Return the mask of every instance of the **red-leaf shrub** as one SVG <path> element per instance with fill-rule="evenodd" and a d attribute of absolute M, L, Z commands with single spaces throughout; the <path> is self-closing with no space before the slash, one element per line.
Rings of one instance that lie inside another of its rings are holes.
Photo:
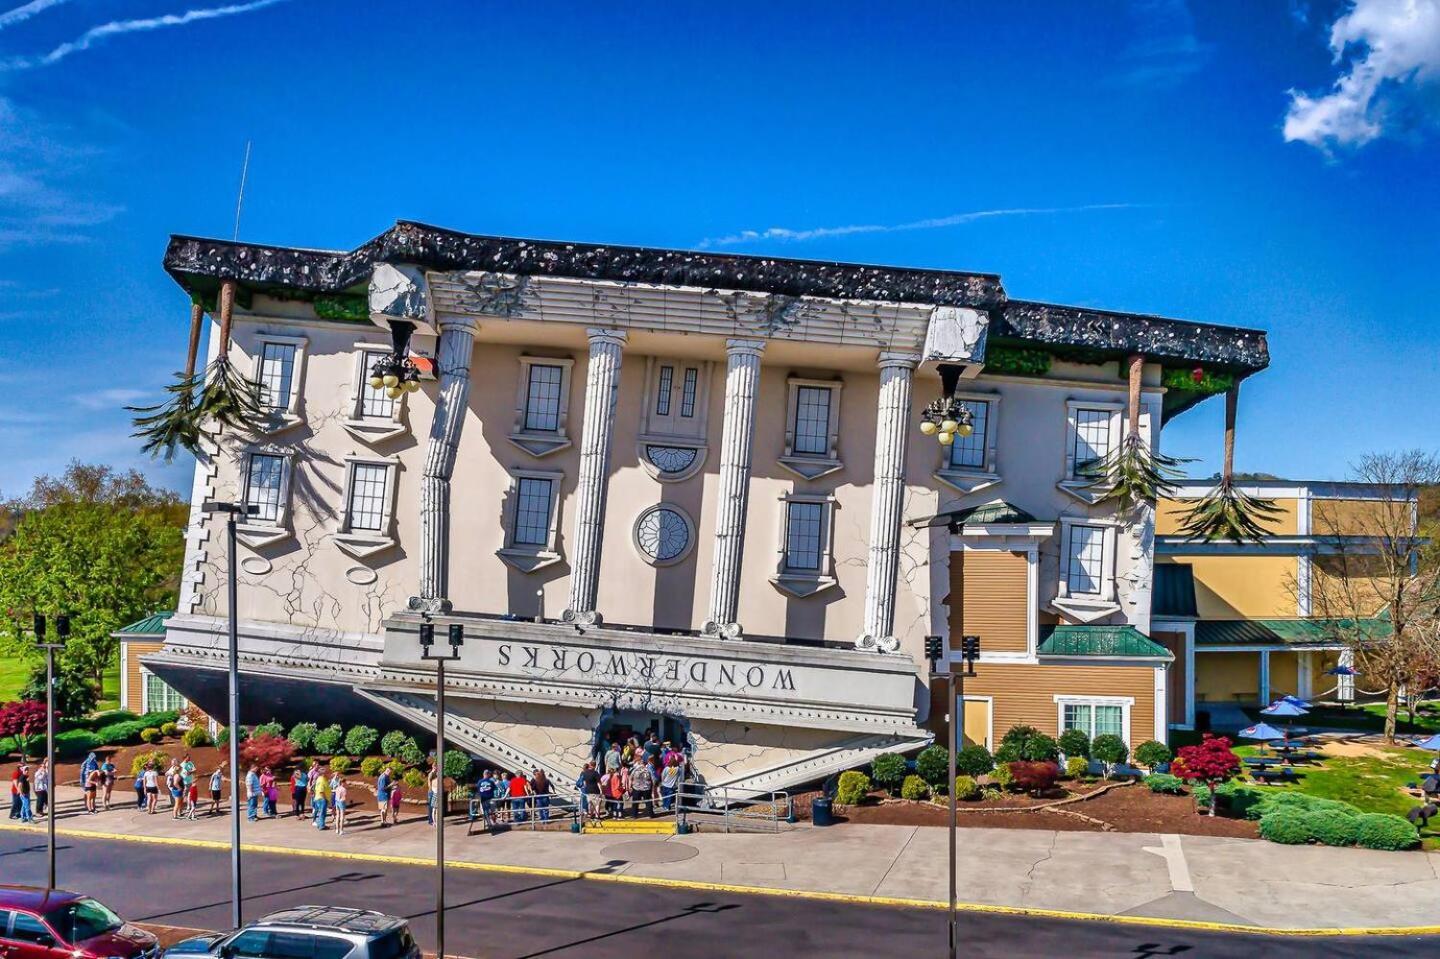
<path fill-rule="evenodd" d="M 1035 796 L 1041 795 L 1053 789 L 1062 773 L 1055 762 L 1027 761 L 1011 761 L 1008 766 L 1011 773 L 1013 786 Z"/>
<path fill-rule="evenodd" d="M 32 746 L 35 740 L 44 736 L 46 731 L 46 705 L 42 702 L 19 700 L 0 705 L 0 737 L 14 737 L 22 755 L 27 757 L 32 755 Z"/>
<path fill-rule="evenodd" d="M 1172 773 L 1188 781 L 1203 783 L 1209 791 L 1209 815 L 1215 815 L 1215 791 L 1218 786 L 1231 778 L 1240 768 L 1240 761 L 1231 748 L 1231 742 L 1228 738 L 1205 734 L 1201 743 L 1180 748 L 1171 766 Z"/>
<path fill-rule="evenodd" d="M 242 765 L 248 768 L 251 764 L 261 769 L 268 767 L 275 771 L 292 764 L 295 756 L 295 747 L 286 737 L 265 733 L 248 738 L 238 746 Z"/>

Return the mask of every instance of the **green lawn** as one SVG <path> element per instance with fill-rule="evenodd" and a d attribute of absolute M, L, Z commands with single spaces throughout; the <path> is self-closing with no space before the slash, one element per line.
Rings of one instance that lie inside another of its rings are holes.
<path fill-rule="evenodd" d="M 16 699 L 28 680 L 32 664 L 17 657 L 0 657 L 0 702 L 7 702 Z M 101 710 L 118 708 L 119 702 L 119 693 L 120 679 L 119 664 L 118 659 L 106 672 L 103 678 L 101 698 L 97 708 Z"/>

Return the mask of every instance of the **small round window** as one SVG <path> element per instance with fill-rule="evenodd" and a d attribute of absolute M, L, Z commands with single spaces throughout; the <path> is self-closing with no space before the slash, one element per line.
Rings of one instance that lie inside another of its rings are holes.
<path fill-rule="evenodd" d="M 650 508 L 640 515 L 635 527 L 634 536 L 637 547 L 647 560 L 656 565 L 663 565 L 679 561 L 689 552 L 694 540 L 693 523 L 684 513 L 673 507 L 661 505 Z"/>

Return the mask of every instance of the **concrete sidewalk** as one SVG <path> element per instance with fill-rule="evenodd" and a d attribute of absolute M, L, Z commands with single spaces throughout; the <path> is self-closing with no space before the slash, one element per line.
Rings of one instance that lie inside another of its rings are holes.
<path fill-rule="evenodd" d="M 959 831 L 958 889 L 961 902 L 980 907 L 1240 925 L 1284 930 L 1422 927 L 1440 927 L 1440 854 L 1283 846 L 1257 840 L 1167 835 L 968 828 Z M 447 860 L 456 867 L 554 871 L 622 881 L 737 887 L 769 892 L 927 905 L 945 902 L 947 841 L 944 828 L 845 824 L 824 828 L 800 825 L 777 835 L 704 833 L 666 837 L 585 835 L 524 831 L 468 836 L 460 823 L 447 829 Z M 347 858 L 392 857 L 407 860 L 434 860 L 434 832 L 412 811 L 402 826 L 379 829 L 372 805 L 355 816 L 345 836 L 319 832 L 303 820 L 284 819 L 242 823 L 242 842 L 275 851 Z M 63 795 L 56 824 L 62 832 L 143 841 L 194 841 L 229 845 L 229 816 L 175 821 L 167 810 L 150 817 L 128 805 L 94 816 L 82 814 L 73 789 Z"/>

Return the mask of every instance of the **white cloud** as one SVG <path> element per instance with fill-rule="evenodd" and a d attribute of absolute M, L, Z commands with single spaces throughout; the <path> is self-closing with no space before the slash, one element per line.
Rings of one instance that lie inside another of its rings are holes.
<path fill-rule="evenodd" d="M 111 388 L 76 394 L 71 397 L 72 401 L 86 410 L 119 410 L 143 400 L 153 400 L 157 391 L 132 388 Z"/>
<path fill-rule="evenodd" d="M 66 126 L 51 123 L 34 111 L 0 95 L 0 251 L 12 246 L 48 243 L 83 243 L 91 239 L 85 229 L 111 221 L 123 212 L 123 207 L 87 198 L 75 184 L 87 179 L 104 152 L 85 141 L 92 139 Z"/>
<path fill-rule="evenodd" d="M 697 246 L 701 249 L 769 240 L 785 242 L 801 242 L 816 239 L 860 234 L 887 233 L 945 228 L 962 225 L 989 218 L 1050 215 L 1097 211 L 1130 209 L 1141 205 L 1125 203 L 1111 203 L 1066 207 L 1004 208 L 966 212 L 890 225 L 863 224 L 797 229 L 782 227 L 772 227 L 761 230 L 748 229 L 727 235 L 703 239 Z"/>
<path fill-rule="evenodd" d="M 96 43 L 111 37 L 124 34 L 150 31 L 185 25 L 194 22 L 244 14 L 275 5 L 286 0 L 254 0 L 252 2 L 189 10 L 179 14 L 167 14 L 155 17 L 113 21 L 91 28 L 74 40 L 63 43 L 42 56 L 23 56 L 0 60 L 0 72 L 26 70 L 49 66 L 72 55 L 89 49 Z"/>
<path fill-rule="evenodd" d="M 1440 85 L 1440 0 L 1357 0 L 1331 27 L 1329 43 L 1336 65 L 1344 68 L 1328 93 L 1315 96 L 1293 89 L 1283 129 L 1285 141 L 1306 143 L 1326 151 L 1337 146 L 1359 147 L 1383 135 L 1405 106 L 1416 104 L 1424 111 L 1434 113 L 1440 101 L 1435 95 Z"/>
<path fill-rule="evenodd" d="M 52 7 L 68 2 L 68 0 L 30 0 L 32 1 L 0 14 L 0 30 L 25 21 Z"/>

